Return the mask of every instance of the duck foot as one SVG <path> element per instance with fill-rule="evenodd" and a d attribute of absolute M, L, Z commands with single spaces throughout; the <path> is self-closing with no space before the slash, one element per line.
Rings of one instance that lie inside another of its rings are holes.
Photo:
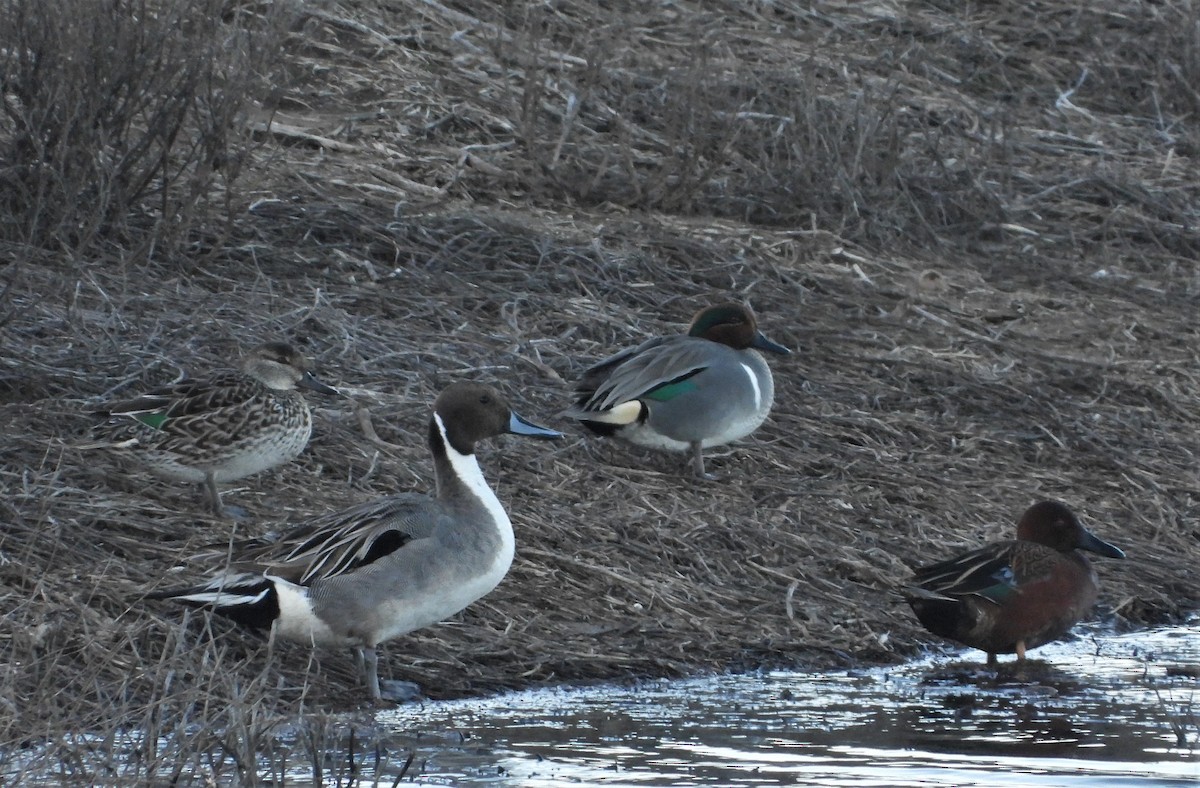
<path fill-rule="evenodd" d="M 379 681 L 381 699 L 400 704 L 417 702 L 425 699 L 421 692 L 420 686 L 414 682 L 388 679 Z"/>
<path fill-rule="evenodd" d="M 223 505 L 220 511 L 216 512 L 216 517 L 224 519 L 230 519 L 241 522 L 253 519 L 249 511 L 243 507 L 235 505 Z"/>
<path fill-rule="evenodd" d="M 224 505 L 216 482 L 212 472 L 207 472 L 203 486 L 211 509 L 216 517 L 220 519 L 232 519 L 236 521 L 241 521 L 251 519 L 249 512 L 242 507 L 233 505 Z"/>

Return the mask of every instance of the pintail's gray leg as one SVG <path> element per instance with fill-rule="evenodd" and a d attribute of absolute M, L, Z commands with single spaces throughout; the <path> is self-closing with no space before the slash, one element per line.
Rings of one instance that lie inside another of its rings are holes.
<path fill-rule="evenodd" d="M 407 703 L 422 699 L 420 688 L 416 683 L 398 680 L 387 680 L 381 681 L 378 677 L 378 657 L 375 647 L 364 647 L 356 650 L 364 669 L 369 696 L 372 702 L 386 700 L 397 703 Z"/>
<path fill-rule="evenodd" d="M 374 647 L 369 646 L 365 646 L 359 649 L 359 653 L 363 659 L 365 676 L 370 701 L 377 702 L 381 699 L 381 695 L 378 677 L 378 660 L 377 653 Z"/>

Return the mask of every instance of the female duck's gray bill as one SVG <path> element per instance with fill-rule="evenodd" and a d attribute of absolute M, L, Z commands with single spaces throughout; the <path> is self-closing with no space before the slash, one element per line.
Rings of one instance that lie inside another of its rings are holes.
<path fill-rule="evenodd" d="M 789 349 L 769 339 L 762 332 L 757 332 L 751 346 L 756 349 L 774 353 L 786 355 L 792 353 Z"/>
<path fill-rule="evenodd" d="M 297 384 L 298 386 L 320 393 L 328 395 L 341 395 L 339 390 L 320 381 L 314 377 L 311 373 L 305 372 Z"/>
<path fill-rule="evenodd" d="M 515 412 L 510 412 L 509 432 L 513 434 L 544 438 L 557 438 L 564 437 L 562 433 L 534 424 L 525 419 Z"/>
<path fill-rule="evenodd" d="M 1117 547 L 1100 539 L 1086 529 L 1078 547 L 1106 557 L 1121 559 L 1125 558 L 1125 553 Z"/>

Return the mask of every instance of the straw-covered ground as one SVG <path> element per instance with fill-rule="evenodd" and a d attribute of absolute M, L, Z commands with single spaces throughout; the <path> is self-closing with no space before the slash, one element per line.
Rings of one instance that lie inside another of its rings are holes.
<path fill-rule="evenodd" d="M 501 587 L 450 622 L 388 643 L 381 661 L 384 676 L 417 681 L 435 698 L 546 684 L 791 665 L 806 667 L 898 661 L 936 643 L 890 591 L 918 564 L 1010 534 L 1019 512 L 1038 499 L 1061 498 L 1129 560 L 1100 560 L 1101 615 L 1129 628 L 1172 620 L 1200 604 L 1200 235 L 1195 157 L 1200 139 L 1200 14 L 1191 3 L 744 3 L 480 3 L 427 0 L 349 0 L 305 6 L 282 47 L 290 76 L 244 125 L 257 135 L 225 217 L 199 223 L 189 244 L 167 254 L 74 258 L 8 243 L 0 311 L 0 407 L 3 413 L 0 554 L 0 748 L 82 730 L 138 729 L 177 744 L 205 736 L 245 755 L 221 730 L 268 730 L 280 712 L 357 709 L 366 697 L 348 654 L 267 641 L 141 594 L 203 576 L 187 556 L 204 543 L 278 532 L 282 525 L 394 491 L 430 490 L 433 478 L 424 438 L 432 398 L 452 380 L 495 382 L 524 416 L 569 434 L 555 443 L 498 438 L 479 457 L 515 524 L 518 556 Z M 299 461 L 225 489 L 256 517 L 238 526 L 206 516 L 198 489 L 159 481 L 86 450 L 91 409 L 108 399 L 229 363 L 251 344 L 276 337 L 297 343 L 346 397 L 313 397 L 315 436 Z M 753 437 L 709 453 L 715 483 L 693 480 L 682 457 L 598 441 L 558 417 L 586 364 L 651 336 L 681 332 L 696 309 L 719 298 L 751 302 L 766 333 L 795 352 L 774 358 L 776 409 Z M 147 774 L 166 755 L 146 747 Z"/>

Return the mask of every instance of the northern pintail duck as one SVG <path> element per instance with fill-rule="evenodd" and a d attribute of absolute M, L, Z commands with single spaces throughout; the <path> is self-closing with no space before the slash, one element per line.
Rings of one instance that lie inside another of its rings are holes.
<path fill-rule="evenodd" d="M 136 459 L 157 475 L 176 481 L 202 483 L 206 488 L 210 506 L 218 517 L 226 513 L 217 484 L 237 480 L 291 461 L 301 453 L 310 439 L 312 428 L 311 412 L 297 387 L 334 395 L 338 391 L 316 379 L 311 372 L 312 362 L 287 343 L 271 342 L 256 346 L 245 358 L 239 370 L 220 370 L 203 379 L 187 379 L 151 390 L 133 399 L 108 406 L 99 413 L 107 420 L 96 428 L 105 438 L 85 448 L 103 447 Z"/>
<path fill-rule="evenodd" d="M 372 701 L 381 699 L 376 650 L 379 643 L 448 618 L 495 588 L 508 571 L 514 555 L 514 536 L 510 519 L 481 472 L 474 453 L 477 441 L 506 433 L 545 438 L 560 438 L 562 434 L 531 423 L 512 411 L 500 392 L 489 386 L 459 382 L 445 389 L 435 402 L 427 439 L 434 459 L 436 495 L 406 494 L 388 497 L 309 521 L 276 541 L 239 557 L 227 571 L 196 587 L 150 594 L 150 598 L 171 599 L 195 607 L 207 608 L 255 628 L 274 628 L 278 635 L 315 644 L 348 645 L 358 649 L 365 661 L 367 688 Z"/>
<path fill-rule="evenodd" d="M 935 634 L 987 652 L 989 665 L 995 664 L 997 653 L 1016 653 L 1018 660 L 1024 659 L 1026 651 L 1061 637 L 1092 608 L 1097 598 L 1097 576 L 1081 550 L 1112 558 L 1124 558 L 1124 552 L 1087 531 L 1067 505 L 1049 500 L 1030 507 L 1019 520 L 1016 540 L 996 542 L 960 556 L 916 570 L 911 583 L 900 589 L 924 627 Z"/>
<path fill-rule="evenodd" d="M 652 339 L 608 358 L 586 370 L 576 388 L 576 406 L 565 413 L 596 434 L 616 436 L 645 447 L 681 452 L 691 451 L 695 474 L 705 478 L 703 449 L 746 437 L 764 422 L 773 404 L 774 387 L 771 371 L 758 350 L 781 354 L 791 351 L 767 338 L 758 328 L 751 308 L 734 302 L 704 308 L 694 316 L 687 335 Z"/>

